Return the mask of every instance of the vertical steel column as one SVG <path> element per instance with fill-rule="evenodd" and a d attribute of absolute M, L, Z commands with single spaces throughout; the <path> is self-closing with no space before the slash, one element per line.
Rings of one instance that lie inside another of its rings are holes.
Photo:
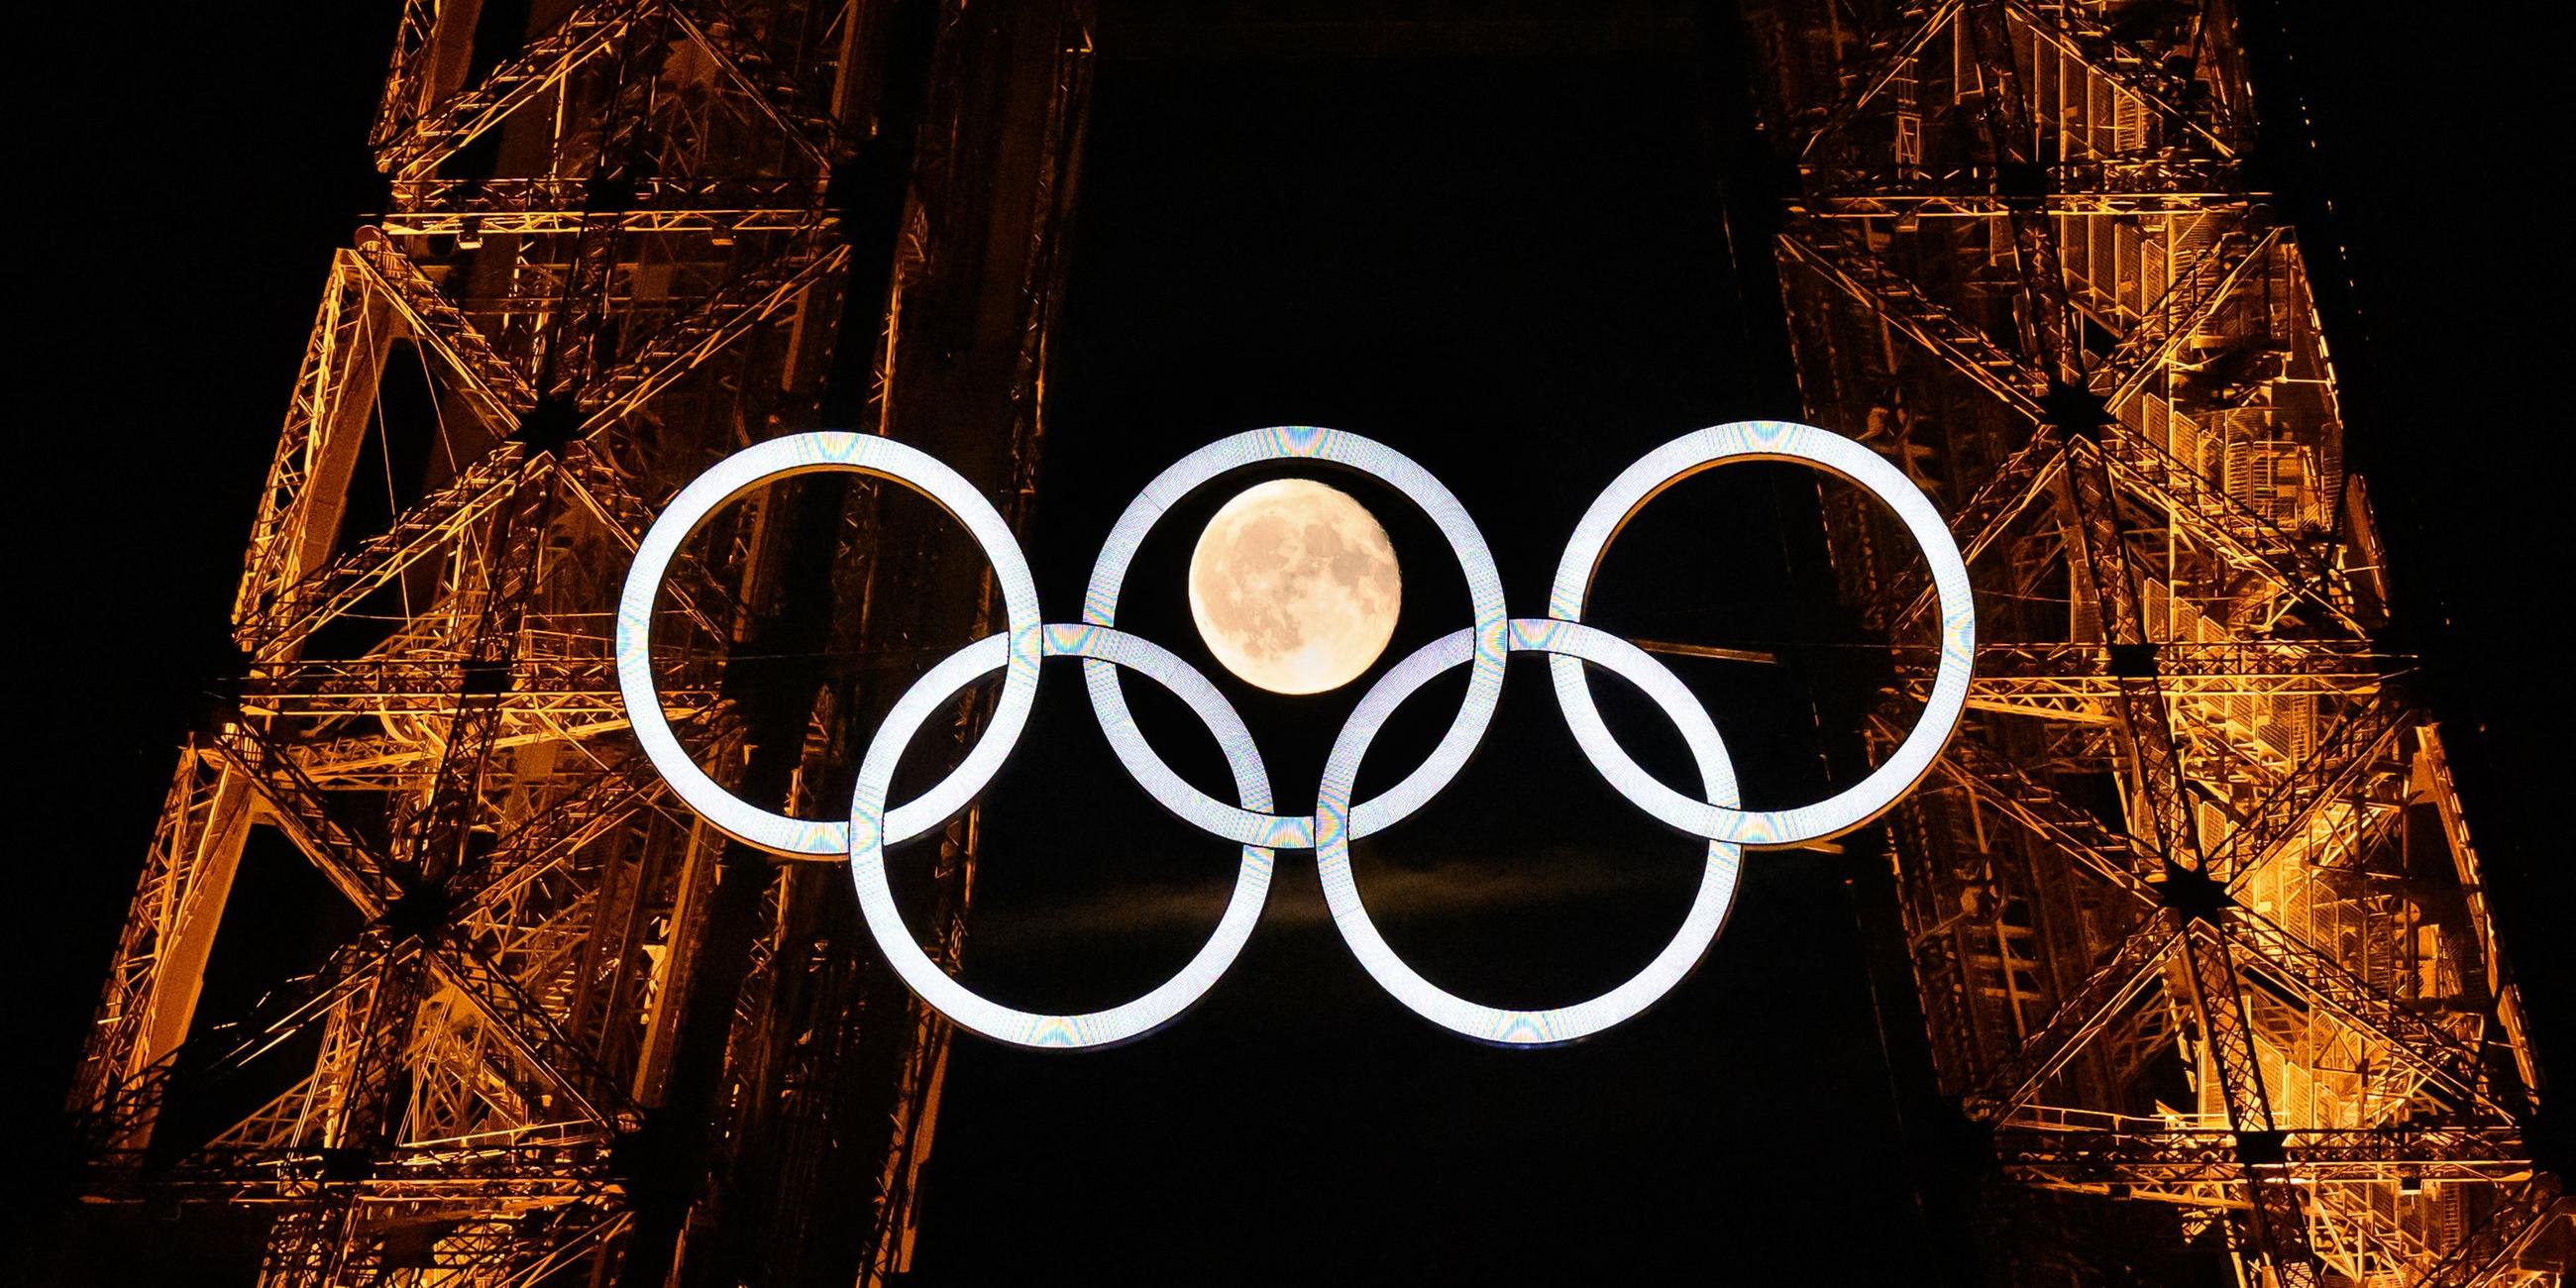
<path fill-rule="evenodd" d="M 868 953 L 845 880 L 721 845 L 663 790 L 628 744 L 611 659 L 612 613 L 628 555 L 662 503 L 708 464 L 748 442 L 833 422 L 931 445 L 1018 514 L 1035 467 L 1043 365 L 1077 157 L 1090 45 L 1081 4 L 852 3 L 847 0 L 412 0 L 404 6 L 372 146 L 388 185 L 383 213 L 337 256 L 253 528 L 235 613 L 239 690 L 184 753 L 118 952 L 71 1107 L 91 1142 L 95 1220 L 130 1210 L 267 1213 L 266 1282 L 880 1282 L 909 1264 L 915 1183 L 931 1139 L 947 1033 Z M 874 492 L 796 488 L 750 497 L 709 523 L 670 580 L 656 632 L 666 708 L 703 764 L 769 806 L 828 813 L 846 802 L 845 744 L 922 645 L 988 630 L 991 591 L 982 569 L 920 557 L 926 520 L 885 517 Z M 199 1006 L 210 959 L 270 928 L 260 898 L 344 902 L 358 929 L 287 976 Z M 954 958 L 974 855 L 971 814 L 942 846 L 924 935 Z M 782 631 L 817 641 L 819 663 L 791 674 L 751 656 Z M 893 601 L 906 618 L 861 621 L 863 605 Z M 789 988 L 819 954 L 827 987 Z M 293 853 L 320 883 L 260 857 Z"/>

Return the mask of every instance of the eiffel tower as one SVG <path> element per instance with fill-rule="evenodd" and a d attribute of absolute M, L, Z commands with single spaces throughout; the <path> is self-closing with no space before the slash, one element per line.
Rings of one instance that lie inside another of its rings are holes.
<path fill-rule="evenodd" d="M 1981 639 L 1970 716 L 1932 781 L 1893 816 L 1889 833 L 1907 963 L 1917 988 L 1935 1086 L 1995 1172 L 1977 1206 L 1995 1283 L 2096 1282 L 2122 1266 L 2145 1281 L 2387 1285 L 2557 1282 L 2569 1255 L 2567 1200 L 2524 1140 L 2542 1080 L 2488 914 L 2476 851 L 2435 723 L 2404 687 L 2413 661 L 2380 648 L 2387 598 L 2365 482 L 2345 468 L 2334 378 L 2295 230 L 2252 166 L 2258 121 L 2237 5 L 2183 2 L 1830 4 L 1786 0 L 1747 6 L 1763 122 L 1796 172 L 1775 252 L 1807 410 L 1899 461 L 1943 506 L 1978 586 Z M 1926 582 L 1875 513 L 1828 498 L 1828 537 L 1846 600 L 1898 646 L 1928 638 Z M 1875 750 L 1890 747 L 1929 668 L 1901 661 L 1873 722 Z"/>
<path fill-rule="evenodd" d="M 70 1100 L 92 1201 L 238 1225 L 266 1284 L 895 1283 L 907 1271 L 950 1035 L 871 955 L 834 865 L 783 864 L 718 836 L 667 792 L 629 742 L 613 675 L 611 606 L 633 544 L 678 487 L 741 445 L 816 427 L 867 429 L 935 449 L 1017 521 L 1033 491 L 1098 21 L 1088 0 L 404 0 L 372 143 L 384 212 L 335 254 L 245 551 L 225 699 L 181 749 Z M 1885 825 L 1898 955 L 1918 1003 L 1921 1079 L 1971 1163 L 1960 1217 L 1995 1283 L 2554 1284 L 2569 1254 L 2569 1203 L 2526 1142 L 2542 1087 L 2437 726 L 2404 687 L 2413 660 L 2379 647 L 2387 601 L 2364 482 L 2344 469 L 2335 387 L 2296 235 L 2250 164 L 2258 122 L 2232 6 L 2177 0 L 1746 0 L 1739 15 L 1636 3 L 1738 32 L 1781 197 L 1773 252 L 1806 417 L 1883 451 L 1952 516 L 1985 622 L 1968 722 L 1933 776 Z M 996 626 L 981 560 L 933 540 L 909 498 L 827 477 L 770 487 L 717 517 L 676 567 L 654 661 L 682 740 L 735 791 L 820 817 L 848 798 L 854 711 L 882 705 L 916 668 Z M 1891 660 L 1862 690 L 1854 766 L 1892 747 L 1930 675 L 1927 583 L 1880 513 L 1826 494 L 1827 534 L 1842 590 Z M 235 1006 L 200 1005 L 227 910 L 282 889 L 299 879 L 330 944 Z M 907 921 L 953 966 L 978 849 L 973 814 L 949 826 Z M 1407 32 L 1519 30 L 1524 5 L 1402 6 Z M 1257 4 L 1163 24 L 1165 41 L 1260 24 Z M 964 708 L 941 735 L 970 743 L 980 711 Z"/>
<path fill-rule="evenodd" d="M 371 137 L 385 212 L 335 254 L 252 527 L 231 623 L 239 663 L 229 700 L 182 749 L 72 1094 L 95 1196 L 222 1213 L 251 1224 L 263 1284 L 881 1280 L 908 1264 L 916 1177 L 934 1131 L 948 1030 L 870 959 L 830 867 L 785 867 L 723 840 L 667 795 L 627 738 L 611 660 L 615 585 L 656 508 L 708 464 L 750 442 L 831 422 L 936 444 L 1016 515 L 1028 490 L 1089 52 L 1079 7 L 758 0 L 406 0 Z M 988 631 L 982 567 L 923 544 L 921 519 L 865 487 L 786 485 L 733 506 L 689 550 L 657 659 L 685 741 L 741 789 L 819 809 L 821 769 L 849 735 L 832 713 L 869 695 L 926 643 Z M 320 876 L 337 942 L 233 1014 L 200 1014 L 204 971 L 229 907 L 282 859 Z M 949 828 L 915 923 L 953 948 L 975 850 L 971 820 Z"/>

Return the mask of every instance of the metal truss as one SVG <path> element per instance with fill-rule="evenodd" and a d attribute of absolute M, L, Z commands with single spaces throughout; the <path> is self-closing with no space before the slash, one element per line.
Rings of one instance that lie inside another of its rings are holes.
<path fill-rule="evenodd" d="M 1984 641 L 1959 743 L 1890 826 L 1899 896 L 1940 1089 L 1991 1130 L 2004 1177 L 2023 1188 L 1992 1205 L 1997 1230 L 2031 1231 L 2007 1211 L 2063 1192 L 2048 1237 L 1989 1240 L 1999 1282 L 2091 1282 L 2090 1247 L 2145 1250 L 2129 1273 L 2177 1283 L 2231 1261 L 2244 1284 L 2556 1283 L 2569 1207 L 2522 1142 L 2542 1090 L 2437 731 L 2405 692 L 2412 661 L 2382 651 L 2378 546 L 2361 481 L 2344 473 L 2335 387 L 2294 234 L 2244 175 L 2255 123 L 2231 7 L 2175 0 L 1976 0 L 1848 5 L 1782 0 L 1749 6 L 1768 129 L 1799 162 L 1777 255 L 1810 417 L 1870 441 L 1938 497 L 1971 561 Z M 1846 597 L 1896 650 L 1875 751 L 1890 748 L 1927 682 L 1928 584 L 1861 500 L 1827 491 L 1829 535 Z"/>
<path fill-rule="evenodd" d="M 726 451 L 815 423 L 838 345 L 864 345 L 866 427 L 934 444 L 1016 516 L 1031 487 L 1091 50 L 1081 6 L 929 4 L 930 22 L 836 0 L 624 0 L 551 7 L 529 32 L 477 32 L 483 5 L 407 0 L 371 141 L 391 208 L 335 257 L 252 527 L 233 618 L 238 683 L 180 754 L 73 1093 L 101 1203 L 268 1212 L 264 1283 L 884 1280 L 905 1270 L 949 1035 L 877 971 L 828 872 L 776 868 L 706 832 L 630 763 L 608 672 L 609 609 L 626 556 L 664 498 Z M 2295 237 L 2244 177 L 2255 121 L 2229 8 L 2171 0 L 1766 1 L 1750 6 L 1771 129 L 1800 164 L 1778 257 L 1810 417 L 1872 442 L 1941 500 L 1970 559 L 1988 635 L 1959 745 L 1890 827 L 1910 958 L 1942 1088 L 1991 1130 L 2002 1173 L 2030 1204 L 2073 1195 L 2059 1240 L 1997 1247 L 2007 1282 L 2080 1280 L 2089 1238 L 2169 1258 L 2137 1273 L 2178 1283 L 2217 1256 L 2255 1284 L 2473 1284 L 2555 1280 L 2568 1205 L 2522 1141 L 2543 1090 L 2437 731 L 2404 691 L 2412 663 L 2374 645 L 2384 602 L 2365 490 L 2343 470 L 2334 386 Z M 713 523 L 672 578 L 656 665 L 685 738 L 740 791 L 819 810 L 859 721 L 924 659 L 990 628 L 989 588 L 857 488 L 838 498 L 752 497 Z M 224 1015 L 199 1006 L 216 940 L 260 925 L 232 896 L 253 850 L 294 855 L 357 927 L 326 953 Z M 1825 498 L 1844 592 L 1895 648 L 1888 729 L 1922 681 L 1924 582 L 1857 500 Z M 935 958 L 956 960 L 977 841 L 971 813 L 941 837 L 917 925 Z M 848 607 L 819 628 L 779 614 L 790 585 Z"/>
<path fill-rule="evenodd" d="M 1028 493 L 1088 76 L 1087 16 L 1079 5 L 923 5 L 923 23 L 841 0 L 625 0 L 538 8 L 531 31 L 478 31 L 492 6 L 408 0 L 371 141 L 392 208 L 336 255 L 253 525 L 231 626 L 241 666 L 179 760 L 69 1104 L 91 1147 L 90 1198 L 182 1214 L 232 1206 L 269 1215 L 263 1284 L 882 1281 L 909 1265 L 915 1184 L 932 1140 L 948 1031 L 872 962 L 846 889 L 728 844 L 676 806 L 626 742 L 610 647 L 624 564 L 662 503 L 709 462 L 754 440 L 814 427 L 829 398 L 963 466 L 1016 518 Z M 675 570 L 655 631 L 665 705 L 684 738 L 733 789 L 797 810 L 830 810 L 820 785 L 851 767 L 844 714 L 884 703 L 926 663 L 992 627 L 983 570 L 921 552 L 920 522 L 863 488 L 754 495 L 713 520 Z M 199 1005 L 218 938 L 260 935 L 284 880 L 247 855 L 294 856 L 354 931 L 256 996 Z M 956 959 L 976 842 L 971 813 L 944 837 L 916 924 L 940 957 Z M 1000 120 L 973 107 L 1001 93 L 1035 108 Z M 856 346 L 858 379 L 832 386 L 837 347 Z M 967 703 L 950 733 L 971 739 L 981 708 Z"/>

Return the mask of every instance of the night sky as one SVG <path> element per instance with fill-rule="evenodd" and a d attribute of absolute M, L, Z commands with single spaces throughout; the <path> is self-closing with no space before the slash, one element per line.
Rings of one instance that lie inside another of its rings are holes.
<path fill-rule="evenodd" d="M 1450 483 L 1495 546 L 1513 611 L 1537 614 L 1563 540 L 1593 495 L 1633 457 L 1690 427 L 1795 408 L 1761 398 L 1766 373 L 1742 336 L 1692 62 L 1635 59 L 1283 65 L 1106 61 L 1100 71 L 1049 447 L 1029 542 L 1049 602 L 1070 602 L 1119 508 L 1166 463 L 1224 431 L 1278 421 L 1335 425 L 1394 443 Z M 1340 946 L 1306 857 L 1285 855 L 1265 924 L 1207 1003 L 1164 1034 L 1119 1050 L 1075 1059 L 960 1043 L 930 1177 L 920 1267 L 936 1281 L 970 1282 L 1091 1248 L 1156 1279 L 1286 1238 L 1293 1264 L 1360 1271 L 1577 1269 L 1609 1259 L 1681 1270 L 1722 1238 L 1740 1266 L 1778 1265 L 1853 1222 L 1888 1231 L 1909 1219 L 1902 1178 L 1882 1170 L 1825 1179 L 1899 1146 L 1849 907 L 1833 859 L 1784 854 L 1755 861 L 1728 930 L 1695 977 L 1644 1020 L 1568 1051 L 1495 1053 L 1433 1028 L 1384 996 Z M 1621 803 L 1571 747 L 1538 659 L 1513 663 L 1500 719 L 1462 780 L 1411 821 L 1358 847 L 1357 876 L 1391 942 L 1437 982 L 1480 1002 L 1553 1006 L 1595 995 L 1643 967 L 1681 923 L 1702 853 Z M 966 980 L 1006 997 L 1088 1008 L 1139 993 L 1185 961 L 1213 923 L 1232 872 L 1231 849 L 1159 818 L 1107 757 L 1076 686 L 1043 693 L 1021 760 L 986 796 L 987 845 Z M 1667 493 L 1615 547 L 1592 616 L 1625 633 L 1724 642 L 1777 640 L 1801 623 L 1792 559 L 1813 549 L 1812 525 L 1781 522 L 1806 479 L 1786 468 L 1720 471 Z M 1774 669 L 1679 663 L 1731 715 L 1729 740 L 1756 802 L 1793 804 L 1818 776 L 1804 696 Z M 1419 512 L 1380 484 L 1336 476 L 1387 522 L 1405 572 L 1405 612 L 1388 660 L 1467 622 L 1465 584 Z M 1310 809 L 1316 769 L 1357 692 L 1277 699 L 1228 681 L 1292 812 Z M 1201 658 L 1177 587 L 1195 531 L 1234 488 L 1220 483 L 1168 515 L 1131 573 L 1121 624 Z M 1394 782 L 1439 735 L 1465 686 L 1457 672 L 1416 696 L 1364 765 L 1363 794 Z M 1641 755 L 1679 749 L 1652 711 L 1613 711 Z M 1167 747 L 1215 759 L 1209 738 L 1164 734 Z"/>
<path fill-rule="evenodd" d="M 1626 461 L 1689 428 L 1748 415 L 1793 415 L 1767 284 L 1736 272 L 1724 156 L 1741 98 L 1682 57 L 1288 63 L 1101 62 L 1030 557 L 1050 616 L 1070 618 L 1101 536 L 1135 490 L 1186 450 L 1243 427 L 1313 422 L 1383 438 L 1445 480 L 1493 542 L 1514 612 L 1534 613 L 1572 520 Z M 1324 1271 L 1364 1279 L 1444 1268 L 1773 1278 L 1830 1248 L 1849 1279 L 1896 1281 L 1926 1256 L 1845 857 L 1756 855 L 1726 931 L 1694 976 L 1648 1016 L 1599 1040 L 1550 1053 L 1491 1052 L 1431 1028 L 1378 991 L 1339 944 L 1304 854 L 1283 855 L 1266 920 L 1209 1000 L 1153 1040 L 1089 1056 L 1038 1055 L 960 1039 L 928 1180 L 918 1263 L 925 1282 L 973 1282 L 1004 1271 L 1195 1278 Z M 331 251 L 360 219 L 367 128 L 394 19 L 381 4 L 213 9 L 153 26 L 99 12 L 42 38 L 74 65 L 33 145 L 46 194 L 20 247 L 38 272 L 20 484 L 24 730 L 40 776 L 20 786 L 21 943 L 34 949 L 10 1008 L 32 1138 L 44 1143 L 180 736 L 218 662 L 242 540 Z M 2567 704 L 2533 674 L 2569 548 L 2538 467 L 2564 418 L 2548 379 L 2569 337 L 2513 254 L 2548 175 L 2542 43 L 2294 0 L 2295 71 L 2265 89 L 2313 118 L 2314 147 L 2278 129 L 2264 159 L 2294 200 L 2343 381 L 2348 460 L 2367 474 L 2394 568 L 2398 646 L 2420 651 L 2548 1062 L 2576 1069 L 2563 902 L 2576 892 L 2542 799 L 2570 759 L 2542 730 Z M 1358 849 L 1358 875 L 1389 940 L 1435 980 L 1478 1001 L 1542 1006 L 1589 996 L 1642 966 L 1680 920 L 1699 858 L 1604 787 L 1566 738 L 1538 662 L 1522 659 L 1477 761 L 1422 815 Z M 1161 815 L 1109 760 L 1071 666 L 1054 664 L 1018 758 L 986 794 L 987 845 L 964 980 L 1016 1005 L 1090 1010 L 1149 988 L 1194 952 L 1232 880 L 1232 849 Z M 1750 645 L 1837 643 L 1804 473 L 1760 466 L 1722 471 L 1671 491 L 1620 539 L 1593 620 L 1625 634 Z M 1676 660 L 1724 729 L 1755 805 L 1819 795 L 1821 734 L 1807 694 L 1781 669 Z M 1389 658 L 1466 623 L 1463 584 L 1416 510 L 1369 480 L 1335 477 L 1386 523 L 1405 569 L 1405 609 Z M 1281 699 L 1219 677 L 1260 740 L 1284 811 L 1300 813 L 1354 691 Z M 1131 572 L 1121 623 L 1203 662 L 1179 587 L 1196 528 L 1233 489 L 1218 487 L 1172 513 Z M 1395 781 L 1445 725 L 1463 684 L 1455 674 L 1421 691 L 1370 756 L 1362 791 Z M 1175 766 L 1215 789 L 1213 744 L 1143 682 L 1128 689 Z M 1659 717 L 1601 682 L 1613 725 L 1651 768 L 1678 758 Z"/>

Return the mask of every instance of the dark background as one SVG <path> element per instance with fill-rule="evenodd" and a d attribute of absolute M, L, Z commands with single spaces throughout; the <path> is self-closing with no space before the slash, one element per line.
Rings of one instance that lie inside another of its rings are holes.
<path fill-rule="evenodd" d="M 1739 415 L 1785 413 L 1765 284 L 1734 273 L 1720 171 L 1739 101 L 1683 59 L 1563 58 L 1325 67 L 1102 63 L 1041 501 L 1029 542 L 1047 604 L 1070 605 L 1114 508 L 1170 459 L 1224 431 L 1276 422 L 1328 423 L 1390 440 L 1450 483 L 1496 544 L 1515 611 L 1535 611 L 1563 532 L 1620 463 L 1681 430 Z M 1922 1254 L 1841 859 L 1797 852 L 1753 862 L 1729 928 L 1693 979 L 1614 1041 L 1501 1057 L 1429 1029 L 1374 990 L 1323 921 L 1310 867 L 1284 860 L 1267 922 L 1207 1004 L 1154 1042 L 1070 1060 L 960 1043 L 925 1201 L 922 1274 L 968 1282 L 1007 1269 L 1197 1277 L 1328 1269 L 1366 1279 L 1442 1265 L 1772 1277 L 1828 1247 L 1853 1279 L 1896 1279 Z M 21 112 L 23 323 L 18 465 L 20 706 L 18 985 L 6 992 L 28 1140 L 44 1143 L 181 733 L 216 662 L 245 529 L 328 262 L 368 200 L 363 142 L 392 29 L 392 5 L 316 5 L 132 14 L 95 6 L 23 33 L 22 55 L 48 66 Z M 2541 190 L 2556 165 L 2547 45 L 2501 15 L 2479 25 L 2293 0 L 2279 11 L 2296 58 L 2266 82 L 2269 164 L 2300 221 L 2342 379 L 2348 459 L 2368 476 L 2393 566 L 2401 646 L 2421 651 L 2548 1064 L 2576 1068 L 2563 907 L 2575 889 L 2542 811 L 2569 759 L 2542 732 L 2566 706 L 2538 675 L 2569 547 L 2554 529 L 2555 372 L 2568 342 Z M 1357 858 L 1389 938 L 1438 982 L 1495 1003 L 1553 1004 L 1614 983 L 1650 956 L 1687 901 L 1692 848 L 1643 826 L 1571 753 L 1534 662 L 1515 662 L 1501 720 L 1458 788 Z M 967 981 L 1020 1004 L 1093 1007 L 1133 993 L 1188 957 L 1230 875 L 1225 847 L 1163 822 L 1105 760 L 1074 683 L 1051 684 L 1020 761 L 987 796 L 990 847 Z M 1741 641 L 1824 638 L 1795 474 L 1732 469 L 1675 492 L 1621 542 L 1595 618 L 1627 633 Z M 1760 800 L 1788 800 L 1815 780 L 1813 720 L 1796 692 L 1736 665 L 1691 669 Z M 1302 809 L 1341 706 L 1262 698 L 1232 685 L 1289 810 Z M 1399 651 L 1459 624 L 1456 577 L 1400 499 L 1351 483 L 1393 531 L 1408 579 Z M 1131 577 L 1132 626 L 1176 647 L 1191 635 L 1173 603 L 1188 536 L 1215 498 L 1170 519 Z M 1399 774 L 1457 699 L 1455 679 L 1426 688 L 1372 756 L 1364 788 Z M 1682 542 L 1751 584 L 1720 622 L 1709 580 L 1644 593 Z M 1650 763 L 1672 740 L 1602 685 L 1615 725 Z M 1208 752 L 1182 728 L 1167 753 Z"/>
<path fill-rule="evenodd" d="M 1669 54 L 1523 60 L 1211 61 L 1105 59 L 1100 67 L 1047 451 L 1029 543 L 1048 602 L 1069 602 L 1120 507 L 1169 462 L 1223 432 L 1275 422 L 1328 424 L 1392 442 L 1450 484 L 1494 545 L 1513 610 L 1537 615 L 1564 539 L 1595 493 L 1630 460 L 1691 427 L 1796 410 L 1743 332 L 1698 64 Z M 918 1270 L 930 1282 L 993 1282 L 1089 1247 L 1149 1281 L 1276 1272 L 1541 1275 L 1615 1266 L 1678 1276 L 1726 1241 L 1734 1267 L 1787 1274 L 1816 1243 L 1855 1228 L 1889 1232 L 1851 1270 L 1869 1280 L 1900 1276 L 1912 1218 L 1902 1171 L 1842 1165 L 1902 1150 L 1839 859 L 1787 853 L 1753 861 L 1729 928 L 1692 981 L 1618 1036 L 1548 1053 L 1495 1053 L 1431 1027 L 1386 998 L 1340 945 L 1305 856 L 1285 856 L 1262 929 L 1204 1006 L 1152 1041 L 1075 1059 L 966 1041 L 957 1047 L 929 1178 Z M 1698 850 L 1617 800 L 1566 738 L 1539 660 L 1514 662 L 1498 722 L 1464 777 L 1410 822 L 1358 846 L 1357 877 L 1391 943 L 1439 984 L 1489 1004 L 1558 1005 L 1599 994 L 1646 965 L 1679 924 L 1699 875 Z M 1140 993 L 1186 961 L 1215 921 L 1232 870 L 1226 848 L 1161 820 L 1105 756 L 1082 695 L 1070 684 L 1043 694 L 1016 770 L 990 790 L 967 983 L 1023 1003 L 1088 1009 Z M 1828 638 L 1809 475 L 1748 466 L 1677 486 L 1620 537 L 1586 616 L 1622 633 L 1737 644 Z M 1229 479 L 1167 515 L 1132 570 L 1119 621 L 1218 674 L 1259 738 L 1286 811 L 1310 810 L 1316 771 L 1358 692 L 1278 699 L 1225 679 L 1198 645 L 1178 588 L 1196 530 L 1239 483 Z M 1676 662 L 1721 713 L 1751 800 L 1786 806 L 1824 791 L 1805 694 L 1780 668 Z M 1416 508 L 1380 484 L 1336 476 L 1388 523 L 1405 574 L 1405 611 L 1388 659 L 1468 623 L 1464 582 Z M 1438 738 L 1465 685 L 1456 672 L 1410 701 L 1364 763 L 1362 796 L 1392 783 Z M 1651 709 L 1611 713 L 1640 755 L 1679 747 Z M 1207 736 L 1157 732 L 1166 746 L 1214 753 Z"/>

